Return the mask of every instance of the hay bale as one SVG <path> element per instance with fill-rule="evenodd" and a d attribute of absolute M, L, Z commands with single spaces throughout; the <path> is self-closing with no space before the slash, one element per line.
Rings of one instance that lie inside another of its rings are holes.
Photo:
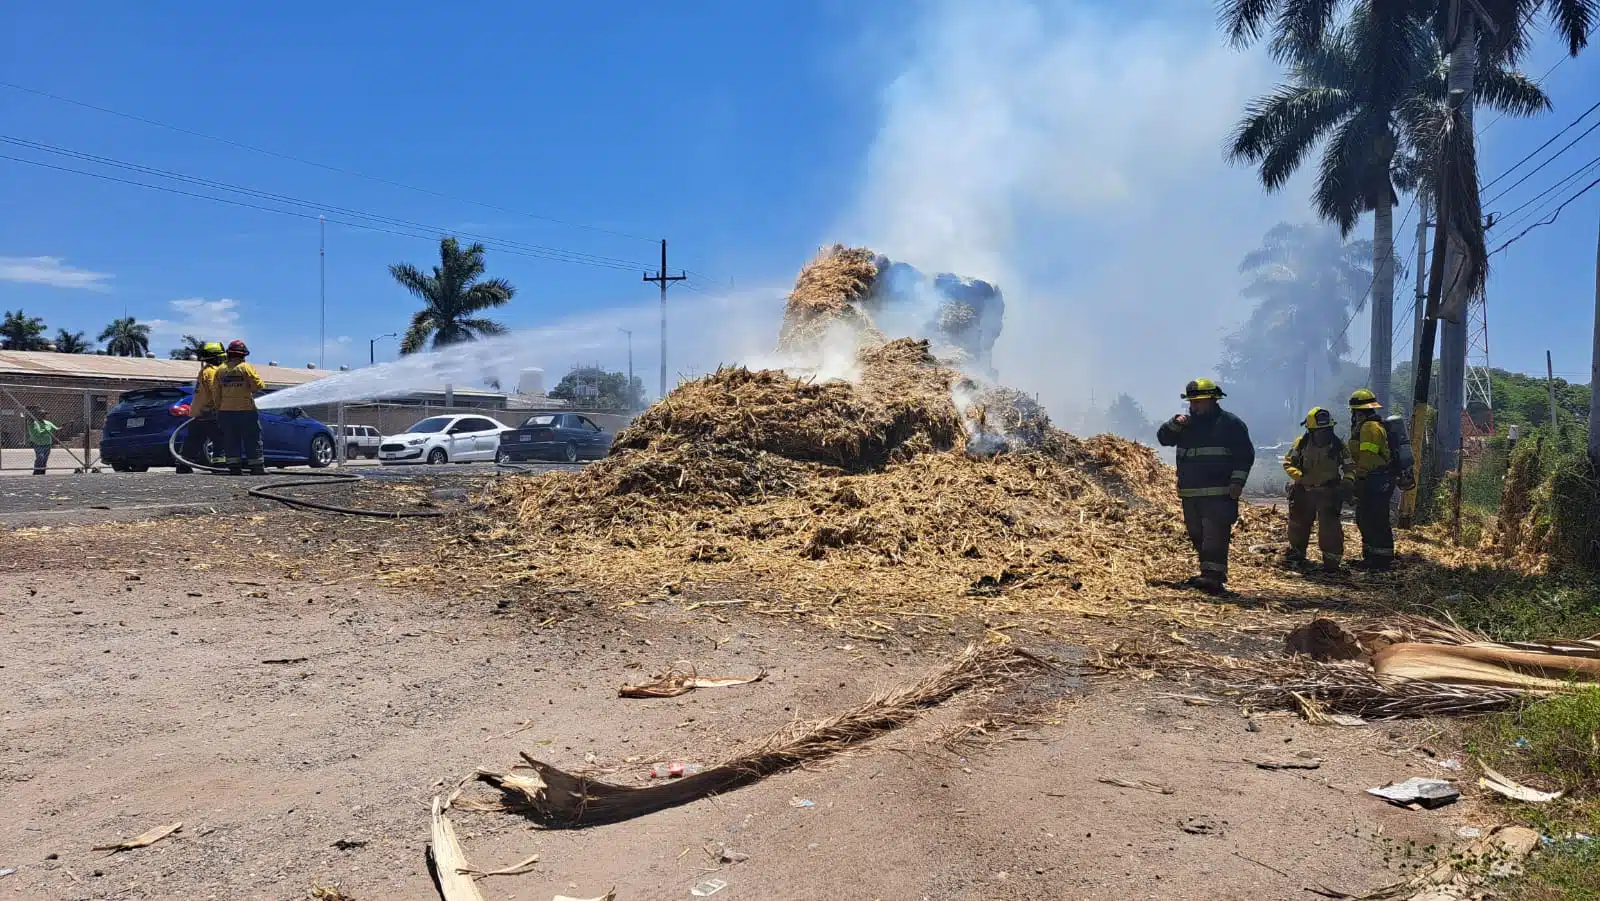
<path fill-rule="evenodd" d="M 877 255 L 865 248 L 851 248 L 837 244 L 825 248 L 802 269 L 788 298 L 778 342 L 779 351 L 786 354 L 801 355 L 813 352 L 836 330 L 843 330 L 870 345 L 886 340 L 860 305 L 871 293 L 879 271 Z"/>
<path fill-rule="evenodd" d="M 861 384 L 805 381 L 778 371 L 725 367 L 710 376 L 684 384 L 643 414 L 614 440 L 613 451 L 653 450 L 660 452 L 690 444 L 741 457 L 762 452 L 800 463 L 819 463 L 852 470 L 870 469 L 921 452 L 947 450 L 957 445 L 963 434 L 949 391 L 954 373 L 937 365 L 925 341 L 903 339 L 860 352 Z"/>

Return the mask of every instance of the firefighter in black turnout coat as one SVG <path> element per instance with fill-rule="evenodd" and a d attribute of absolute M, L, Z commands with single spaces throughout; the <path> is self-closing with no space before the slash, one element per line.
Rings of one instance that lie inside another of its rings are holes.
<path fill-rule="evenodd" d="M 1213 594 L 1223 594 L 1227 580 L 1229 544 L 1233 525 L 1238 518 L 1239 502 L 1256 455 L 1245 422 L 1220 408 L 1219 399 L 1226 395 L 1211 379 L 1197 379 L 1187 384 L 1183 398 L 1189 402 L 1190 413 L 1177 415 L 1160 427 L 1157 434 L 1160 445 L 1176 448 L 1178 490 L 1188 535 L 1199 559 L 1200 574 L 1187 584 Z"/>

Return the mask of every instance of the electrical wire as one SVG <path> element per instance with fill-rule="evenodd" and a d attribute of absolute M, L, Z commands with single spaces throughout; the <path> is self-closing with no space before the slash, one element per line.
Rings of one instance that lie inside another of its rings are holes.
<path fill-rule="evenodd" d="M 1356 302 L 1343 328 L 1328 342 L 1331 346 L 1344 338 L 1356 317 L 1365 307 L 1366 301 L 1371 295 L 1379 275 L 1379 267 L 1375 265 L 1372 278 L 1360 299 Z M 1412 212 L 1416 209 L 1418 197 L 1416 193 L 1413 193 L 1411 202 L 1401 220 L 1394 230 L 1399 231 L 1403 230 Z M 1397 275 L 1403 272 L 1406 264 L 1402 259 L 1395 259 Z M 1413 240 L 1412 252 L 1415 250 L 1415 241 Z"/>
<path fill-rule="evenodd" d="M 1556 193 L 1563 189 L 1600 165 L 1600 156 L 1598 156 L 1537 194 L 1519 206 L 1504 214 L 1495 216 L 1497 222 L 1510 219 L 1525 209 L 1543 201 L 1551 195 Z"/>
<path fill-rule="evenodd" d="M 1503 251 L 1537 228 L 1552 224 L 1558 219 L 1560 214 L 1569 204 L 1583 196 L 1600 184 L 1600 179 L 1596 179 L 1580 190 L 1567 198 L 1553 211 L 1547 219 L 1534 223 L 1490 252 L 1487 256 L 1493 256 Z"/>
<path fill-rule="evenodd" d="M 426 224 L 303 199 L 130 162 L 0 134 L 0 142 L 41 152 L 212 189 L 315 211 L 326 211 L 372 221 L 387 226 L 420 229 L 438 234 L 453 234 L 527 252 L 532 255 L 565 262 L 631 271 L 641 268 L 642 264 L 632 261 L 509 240 L 492 236 L 440 228 Z"/>
<path fill-rule="evenodd" d="M 271 150 L 246 143 L 205 133 L 153 119 L 58 95 L 10 82 L 0 81 L 0 87 L 6 88 L 183 134 L 204 139 L 270 157 L 436 197 L 469 204 L 484 208 L 574 228 L 652 243 L 659 239 L 647 238 L 626 232 L 547 216 L 500 206 L 380 177 Z"/>
<path fill-rule="evenodd" d="M 1589 134 L 1600 128 L 1600 121 L 1597 121 L 1586 130 L 1564 146 L 1554 154 L 1514 183 L 1487 201 L 1484 205 L 1492 204 L 1522 184 L 1561 156 Z M 1600 102 L 1595 106 L 1600 108 Z"/>
<path fill-rule="evenodd" d="M 1541 86 L 1555 70 L 1572 58 L 1568 55 L 1563 55 L 1558 58 L 1557 62 L 1548 69 L 1534 82 L 1535 86 Z M 1476 136 L 1480 137 L 1508 114 L 1503 110 L 1476 132 Z"/>
<path fill-rule="evenodd" d="M 274 213 L 314 221 L 325 218 L 327 223 L 370 232 L 433 242 L 438 240 L 438 233 L 421 233 L 381 227 L 365 223 L 320 216 L 297 211 L 265 206 L 228 198 L 187 191 L 163 185 L 155 185 L 111 175 L 66 167 L 40 161 L 0 154 L 0 159 L 67 173 L 75 174 L 143 188 L 265 212 Z M 510 255 L 549 260 L 548 256 L 524 252 L 513 248 L 497 247 L 495 251 Z"/>

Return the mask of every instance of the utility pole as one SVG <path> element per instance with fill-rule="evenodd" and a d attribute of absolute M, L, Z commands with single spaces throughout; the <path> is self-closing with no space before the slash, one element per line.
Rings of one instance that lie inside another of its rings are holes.
<path fill-rule="evenodd" d="M 634 381 L 634 375 L 632 349 L 632 329 L 618 329 L 627 336 L 627 348 L 628 374 L 627 393 L 626 397 L 630 413 L 635 406 L 635 401 L 632 393 Z"/>
<path fill-rule="evenodd" d="M 661 254 L 659 271 L 654 275 L 644 274 L 643 281 L 657 283 L 660 290 L 661 331 L 660 336 L 660 391 L 663 398 L 668 394 L 667 373 L 667 329 L 666 300 L 669 283 L 686 279 L 686 273 L 682 272 L 676 276 L 668 276 L 667 271 L 667 241 L 663 238 L 660 243 Z"/>
<path fill-rule="evenodd" d="M 1443 189 L 1445 178 L 1437 175 L 1434 193 L 1434 245 L 1430 264 L 1426 294 L 1418 300 L 1424 309 L 1415 365 L 1413 399 L 1410 430 L 1414 451 L 1414 486 L 1403 492 L 1396 524 L 1403 529 L 1414 526 L 1424 457 L 1424 434 L 1430 414 L 1429 403 L 1434 345 L 1437 337 L 1438 309 L 1443 299 L 1448 233 L 1450 195 Z M 1449 112 L 1453 115 L 1466 100 L 1466 91 L 1451 89 L 1448 99 Z"/>
<path fill-rule="evenodd" d="M 326 337 L 325 318 L 326 309 L 325 284 L 325 217 L 319 214 L 319 325 L 319 352 L 318 369 L 325 369 L 325 341 Z"/>
<path fill-rule="evenodd" d="M 1559 424 L 1557 416 L 1557 405 L 1553 374 L 1553 364 L 1551 352 L 1547 349 L 1547 390 L 1550 412 L 1551 435 L 1559 442 Z"/>
<path fill-rule="evenodd" d="M 1591 362 L 1591 398 L 1589 419 L 1588 446 L 1589 456 L 1596 467 L 1600 467 L 1600 229 L 1597 229 L 1595 316 Z"/>
<path fill-rule="evenodd" d="M 1445 271 L 1449 277 L 1433 315 L 1442 320 L 1439 329 L 1440 378 L 1436 452 L 1438 474 L 1454 470 L 1462 435 L 1469 346 L 1471 287 L 1462 280 L 1469 262 L 1459 220 L 1467 211 L 1458 204 L 1450 205 L 1451 215 L 1438 215 L 1436 229 L 1447 234 Z M 1477 76 L 1477 49 L 1480 26 L 1476 11 L 1482 8 L 1477 0 L 1450 0 L 1447 27 L 1449 110 L 1452 118 L 1463 131 L 1454 141 L 1472 141 L 1474 105 L 1473 93 Z M 1467 177 L 1448 160 L 1440 159 L 1440 194 L 1455 190 L 1458 203 L 1466 196 L 1459 184 Z"/>
<path fill-rule="evenodd" d="M 1417 225 L 1416 248 L 1417 256 L 1415 276 L 1415 307 L 1412 362 L 1414 369 L 1421 356 L 1420 348 L 1423 335 L 1423 323 L 1427 302 L 1428 251 L 1427 246 L 1429 222 L 1428 215 L 1428 201 L 1425 195 L 1419 200 L 1420 215 Z M 1418 440 L 1417 436 L 1413 436 L 1413 442 Z"/>

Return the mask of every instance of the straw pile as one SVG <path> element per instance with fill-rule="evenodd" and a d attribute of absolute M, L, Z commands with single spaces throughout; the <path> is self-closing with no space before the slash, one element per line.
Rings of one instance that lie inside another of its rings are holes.
<path fill-rule="evenodd" d="M 1083 609 L 1087 600 L 1148 595 L 1147 579 L 1191 576 L 1194 561 L 1173 500 L 1171 471 L 1146 447 L 1108 435 L 1082 440 L 1053 427 L 1041 405 L 1020 391 L 978 383 L 939 358 L 927 340 L 880 341 L 861 305 L 870 296 L 878 259 L 869 251 L 834 247 L 805 267 L 789 299 L 780 344 L 795 352 L 841 321 L 857 333 L 856 381 L 817 381 L 782 372 L 729 367 L 678 388 L 617 437 L 611 457 L 581 472 L 502 480 L 472 541 L 490 546 L 509 581 L 562 581 L 651 591 L 663 585 L 736 585 L 759 608 L 857 619 L 878 612 L 916 610 L 945 614 L 1017 609 Z M 1270 518 L 1246 513 L 1241 531 L 1264 527 Z"/>

